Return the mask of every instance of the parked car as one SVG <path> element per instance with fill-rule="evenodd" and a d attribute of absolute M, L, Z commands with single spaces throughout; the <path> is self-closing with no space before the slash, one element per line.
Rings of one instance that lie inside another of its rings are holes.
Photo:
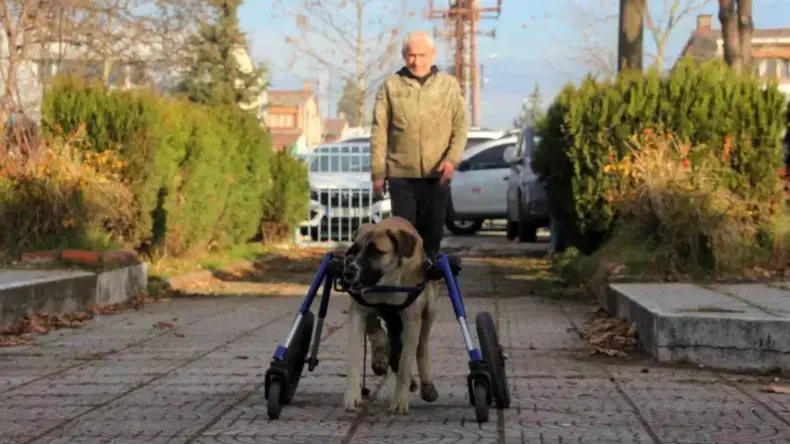
<path fill-rule="evenodd" d="M 446 220 L 446 226 L 453 233 L 459 235 L 471 235 L 477 233 L 482 227 L 485 221 L 491 219 L 503 219 L 506 215 L 506 188 L 510 167 L 504 160 L 504 153 L 508 148 L 516 146 L 517 138 L 512 136 L 492 140 L 478 144 L 465 151 L 450 184 L 450 200 Z"/>
<path fill-rule="evenodd" d="M 502 138 L 505 134 L 505 132 L 498 130 L 481 129 L 476 127 L 472 127 L 468 130 L 467 137 L 467 143 L 465 147 L 465 151 L 481 143 L 496 139 Z"/>
<path fill-rule="evenodd" d="M 370 173 L 370 143 L 353 143 L 345 142 L 320 146 L 307 157 L 309 167 L 308 171 L 311 194 L 306 219 L 301 224 L 300 229 L 301 235 L 308 235 L 315 241 L 326 241 L 349 242 L 355 230 L 364 223 L 377 222 L 391 214 L 391 203 L 388 195 L 373 197 Z"/>
<path fill-rule="evenodd" d="M 548 202 L 545 190 L 537 175 L 531 168 L 531 162 L 535 148 L 540 141 L 535 128 L 527 125 L 522 131 L 516 143 L 504 151 L 503 160 L 509 167 L 509 174 L 507 180 L 506 198 L 507 238 L 512 239 L 518 238 L 522 242 L 533 242 L 537 240 L 537 232 L 539 228 L 547 227 L 549 223 Z"/>

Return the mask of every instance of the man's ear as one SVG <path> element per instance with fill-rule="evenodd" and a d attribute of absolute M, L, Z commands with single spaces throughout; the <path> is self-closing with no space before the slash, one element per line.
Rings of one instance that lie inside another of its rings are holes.
<path fill-rule="evenodd" d="M 394 249 L 397 255 L 403 258 L 407 258 L 414 255 L 417 245 L 417 241 L 413 234 L 401 229 L 396 230 L 387 230 L 387 234 L 394 245 Z"/>

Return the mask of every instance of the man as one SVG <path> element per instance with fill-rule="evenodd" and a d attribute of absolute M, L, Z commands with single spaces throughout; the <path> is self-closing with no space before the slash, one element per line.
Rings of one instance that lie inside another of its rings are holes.
<path fill-rule="evenodd" d="M 376 96 L 371 131 L 371 173 L 375 195 L 383 193 L 386 179 L 391 198 L 393 215 L 401 217 L 411 222 L 423 239 L 427 256 L 432 259 L 438 255 L 443 235 L 448 196 L 448 184 L 459 162 L 467 140 L 467 108 L 457 78 L 440 72 L 433 63 L 437 54 L 432 37 L 426 32 L 418 31 L 409 34 L 404 41 L 402 52 L 406 66 L 386 79 Z"/>
<path fill-rule="evenodd" d="M 411 32 L 403 42 L 402 53 L 406 66 L 386 79 L 376 96 L 371 131 L 371 173 L 375 195 L 383 194 L 386 179 L 391 198 L 393 215 L 406 219 L 414 226 L 422 238 L 427 257 L 433 260 L 438 255 L 443 235 L 448 196 L 448 184 L 459 162 L 467 140 L 467 107 L 456 78 L 439 72 L 434 63 L 436 51 L 432 37 L 427 32 Z M 366 319 L 366 331 L 372 346 L 372 368 L 376 375 L 386 374 L 389 357 L 389 341 L 377 317 L 374 313 Z"/>

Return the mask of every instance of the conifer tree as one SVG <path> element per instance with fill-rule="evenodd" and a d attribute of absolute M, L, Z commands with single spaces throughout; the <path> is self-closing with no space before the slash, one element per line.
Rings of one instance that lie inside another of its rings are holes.
<path fill-rule="evenodd" d="M 241 105 L 253 103 L 264 87 L 263 68 L 254 68 L 250 71 L 242 69 L 236 55 L 246 49 L 246 39 L 240 28 L 238 17 L 238 9 L 243 0 L 209 0 L 209 4 L 214 8 L 213 23 L 203 23 L 198 34 L 192 37 L 190 42 L 191 56 L 187 72 L 178 89 L 187 95 L 189 100 L 200 103 L 215 105 L 235 103 Z"/>

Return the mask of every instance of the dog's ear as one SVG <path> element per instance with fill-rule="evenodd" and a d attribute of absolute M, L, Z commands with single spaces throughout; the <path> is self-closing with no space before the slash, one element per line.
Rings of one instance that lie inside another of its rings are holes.
<path fill-rule="evenodd" d="M 369 232 L 375 228 L 375 224 L 369 223 L 365 223 L 367 224 L 363 224 L 354 232 L 353 237 L 353 241 L 357 241 L 361 236 Z"/>
<path fill-rule="evenodd" d="M 395 252 L 399 257 L 405 258 L 413 256 L 417 246 L 417 240 L 412 234 L 402 229 L 396 230 L 387 230 L 387 234 L 393 244 Z"/>

